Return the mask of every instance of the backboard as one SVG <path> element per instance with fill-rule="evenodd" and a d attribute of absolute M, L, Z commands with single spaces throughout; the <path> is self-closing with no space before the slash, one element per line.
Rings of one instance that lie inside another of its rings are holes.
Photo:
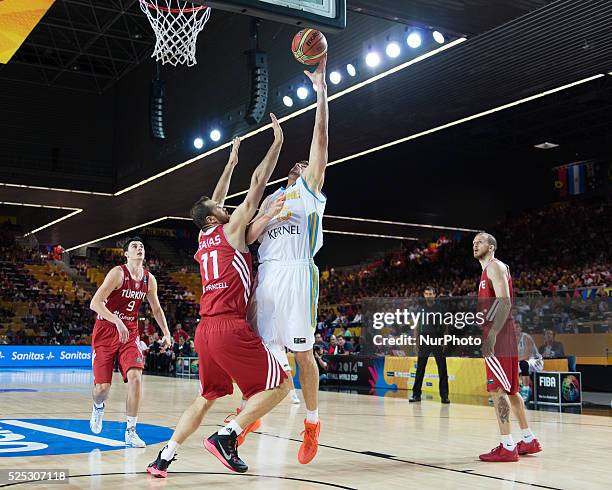
<path fill-rule="evenodd" d="M 219 9 L 289 24 L 299 27 L 309 27 L 316 28 L 322 31 L 331 32 L 342 30 L 346 25 L 346 0 L 192 0 L 197 4 L 204 4 L 215 9 Z"/>

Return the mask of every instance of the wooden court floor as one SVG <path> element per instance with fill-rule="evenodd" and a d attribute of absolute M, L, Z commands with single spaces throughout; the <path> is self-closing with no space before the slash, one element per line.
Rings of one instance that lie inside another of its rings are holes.
<path fill-rule="evenodd" d="M 612 417 L 533 411 L 528 412 L 532 427 L 545 449 L 539 455 L 523 457 L 518 463 L 481 463 L 476 456 L 497 444 L 497 427 L 492 407 L 460 404 L 442 405 L 435 400 L 410 405 L 406 398 L 369 396 L 346 393 L 321 392 L 320 414 L 322 421 L 319 455 L 309 466 L 299 465 L 297 458 L 305 405 L 293 406 L 287 399 L 264 419 L 259 433 L 250 434 L 239 453 L 251 469 L 244 476 L 230 472 L 202 448 L 202 440 L 221 425 L 225 416 L 236 408 L 240 394 L 218 401 L 197 433 L 181 448 L 166 480 L 155 479 L 143 471 L 164 444 L 160 443 L 141 449 L 90 450 L 86 453 L 40 456 L 5 457 L 0 441 L 0 469 L 49 469 L 70 468 L 70 484 L 17 484 L 8 488 L 152 489 L 180 489 L 184 488 L 295 489 L 353 488 L 364 489 L 414 488 L 429 489 L 488 488 L 515 489 L 528 488 L 579 489 L 609 488 L 612 481 Z M 90 408 L 88 375 L 46 375 L 26 373 L 0 373 L 0 428 L 7 430 L 1 419 L 89 419 Z M 173 428 L 183 410 L 197 394 L 198 381 L 192 380 L 145 376 L 142 408 L 138 422 Z M 105 421 L 124 421 L 125 388 L 116 373 L 116 377 L 107 406 Z M 22 388 L 35 391 L 11 391 Z"/>

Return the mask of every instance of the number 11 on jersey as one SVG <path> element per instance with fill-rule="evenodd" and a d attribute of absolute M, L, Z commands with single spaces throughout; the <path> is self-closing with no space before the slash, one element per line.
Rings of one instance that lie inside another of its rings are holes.
<path fill-rule="evenodd" d="M 202 254 L 202 263 L 204 271 L 205 279 L 207 281 L 209 280 L 208 267 L 208 262 L 209 254 L 212 261 L 213 267 L 213 279 L 219 279 L 218 260 L 218 254 L 217 250 L 213 250 L 209 253 Z"/>

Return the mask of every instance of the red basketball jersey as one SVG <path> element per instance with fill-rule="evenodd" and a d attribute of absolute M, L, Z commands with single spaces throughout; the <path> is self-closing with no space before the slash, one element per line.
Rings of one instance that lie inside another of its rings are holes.
<path fill-rule="evenodd" d="M 127 265 L 120 265 L 123 275 L 123 282 L 121 288 L 113 290 L 105 302 L 106 307 L 113 313 L 123 320 L 127 327 L 137 329 L 137 322 L 138 314 L 142 301 L 148 292 L 149 280 L 149 272 L 143 268 L 143 275 L 141 281 L 136 281 L 131 275 L 128 269 Z M 97 320 L 103 320 L 99 315 Z"/>
<path fill-rule="evenodd" d="M 497 304 L 495 291 L 487 274 L 487 267 L 494 261 L 501 262 L 496 259 L 492 259 L 485 267 L 482 272 L 478 290 L 478 296 L 479 310 L 485 313 L 486 322 L 483 326 L 483 336 L 487 335 L 492 325 L 494 317 L 496 312 Z M 506 322 L 497 336 L 496 347 L 496 355 L 517 356 L 517 343 L 512 314 L 510 311 Z M 513 298 L 513 289 L 510 271 L 508 266 L 502 263 L 505 267 L 507 271 L 507 279 L 510 298 Z"/>
<path fill-rule="evenodd" d="M 200 313 L 201 317 L 224 316 L 238 316 L 246 319 L 248 300 L 251 292 L 252 278 L 252 260 L 250 252 L 243 253 L 235 249 L 230 245 L 225 236 L 223 226 L 219 225 L 200 235 L 198 251 L 193 258 L 199 263 L 203 290 L 200 302 Z"/>

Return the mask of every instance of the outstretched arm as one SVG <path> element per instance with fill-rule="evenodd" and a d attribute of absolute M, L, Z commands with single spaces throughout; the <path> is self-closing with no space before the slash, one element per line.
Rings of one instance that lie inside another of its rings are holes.
<path fill-rule="evenodd" d="M 325 56 L 319 64 L 314 72 L 305 71 L 305 73 L 310 79 L 317 89 L 317 103 L 314 128 L 309 157 L 309 165 L 304 171 L 303 176 L 309 188 L 319 193 L 323 186 L 325 170 L 328 162 L 328 107 L 326 78 L 326 66 L 327 56 Z"/>
<path fill-rule="evenodd" d="M 279 123 L 274 114 L 270 114 L 272 120 L 274 135 L 274 140 L 266 155 L 254 172 L 252 176 L 250 186 L 244 201 L 240 204 L 232 214 L 229 222 L 224 229 L 227 237 L 231 245 L 235 248 L 244 248 L 246 227 L 253 217 L 256 211 L 270 177 L 276 166 L 283 142 L 283 133 Z"/>
<path fill-rule="evenodd" d="M 238 152 L 240 145 L 240 139 L 236 137 L 233 140 L 230 155 L 228 161 L 211 197 L 212 200 L 218 202 L 221 206 L 223 205 L 227 195 L 233 171 L 238 162 Z"/>

